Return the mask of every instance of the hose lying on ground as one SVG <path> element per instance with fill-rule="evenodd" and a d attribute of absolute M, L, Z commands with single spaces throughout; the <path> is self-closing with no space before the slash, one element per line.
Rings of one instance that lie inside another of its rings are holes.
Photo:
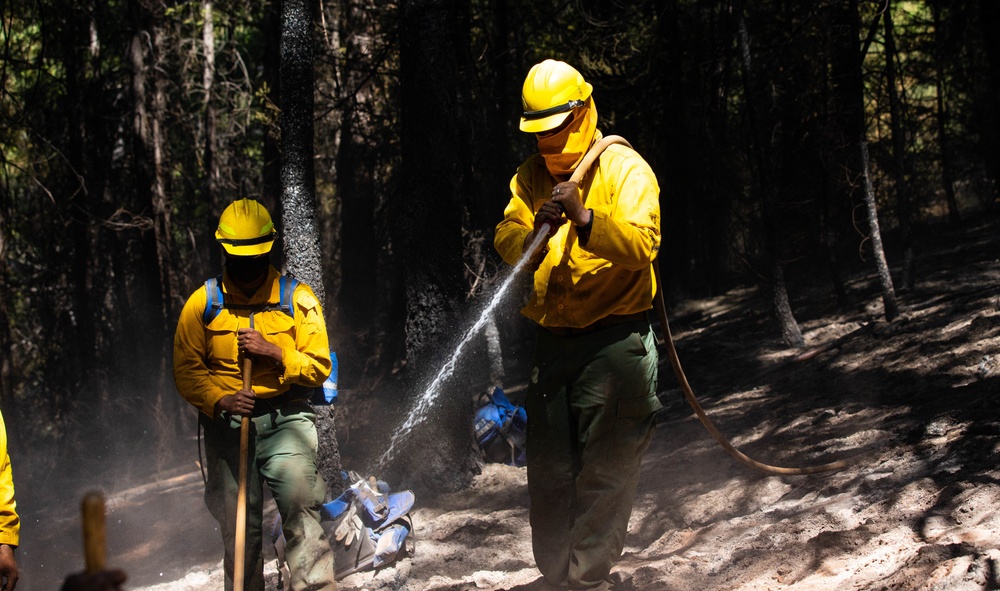
<path fill-rule="evenodd" d="M 781 475 L 803 475 L 835 471 L 847 466 L 849 461 L 843 460 L 825 464 L 805 467 L 779 467 L 760 462 L 749 457 L 734 447 L 716 427 L 701 406 L 694 394 L 681 365 L 671 334 L 663 296 L 662 283 L 660 279 L 659 258 L 653 262 L 657 289 L 654 303 L 659 319 L 664 343 L 667 348 L 667 355 L 685 398 L 696 414 L 702 424 L 725 451 L 744 464 L 767 473 Z M 601 139 L 590 149 L 574 172 L 570 180 L 579 184 L 593 163 L 610 144 L 618 143 L 632 148 L 623 137 L 612 135 Z"/>

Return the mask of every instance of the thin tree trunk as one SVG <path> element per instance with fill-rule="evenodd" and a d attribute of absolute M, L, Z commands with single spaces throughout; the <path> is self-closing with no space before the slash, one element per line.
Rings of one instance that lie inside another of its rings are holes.
<path fill-rule="evenodd" d="M 17 417 L 19 410 L 13 397 L 14 387 L 13 380 L 14 374 L 12 370 L 13 352 L 10 318 L 8 311 L 8 303 L 10 299 L 8 292 L 8 277 L 11 270 L 7 262 L 8 229 L 6 221 L 5 212 L 10 211 L 9 199 L 6 192 L 1 192 L 0 197 L 0 408 L 7 409 L 8 422 Z M 12 430 L 12 437 L 21 430 Z"/>
<path fill-rule="evenodd" d="M 166 335 L 170 334 L 173 320 L 172 235 L 170 215 L 171 209 L 167 193 L 164 166 L 164 150 L 165 142 L 163 121 L 166 102 L 163 77 L 158 62 L 162 53 L 163 32 L 159 21 L 163 13 L 152 12 L 139 0 L 133 6 L 136 31 L 131 41 L 129 56 L 132 67 L 133 115 L 134 157 L 137 195 L 148 200 L 152 215 L 152 247 L 159 289 L 155 292 L 160 309 L 160 320 L 155 329 L 161 337 L 150 340 L 160 344 L 157 386 L 153 406 L 161 416 L 174 416 L 178 402 L 177 397 L 168 394 L 170 342 Z M 157 436 L 161 443 L 175 438 L 177 424 L 164 423 Z"/>
<path fill-rule="evenodd" d="M 840 174 L 825 175 L 822 184 L 822 194 L 824 202 L 819 214 L 820 241 L 826 272 L 835 294 L 838 305 L 841 309 L 847 308 L 852 301 L 841 272 L 842 265 L 838 247 L 849 224 L 844 222 L 850 219 L 850 202 L 844 191 L 845 185 Z M 828 32 L 828 42 L 832 45 L 825 50 L 831 54 L 829 71 L 829 75 L 822 80 L 822 94 L 829 99 L 821 103 L 822 109 L 821 120 L 829 122 L 835 121 L 839 110 L 840 96 L 845 93 L 838 75 L 842 61 L 839 57 L 842 52 L 838 52 L 836 18 L 830 18 L 833 25 Z M 826 169 L 839 171 L 843 169 L 842 159 L 838 157 L 840 148 L 831 148 L 826 156 L 830 160 L 826 164 Z M 829 147 L 842 145 L 840 130 L 831 125 L 827 128 L 824 143 Z"/>
<path fill-rule="evenodd" d="M 846 197 L 851 197 L 855 187 L 853 179 L 860 179 L 867 220 L 886 319 L 891 322 L 897 315 L 899 311 L 881 237 L 875 197 L 870 175 L 866 131 L 866 115 L 864 105 L 864 89 L 862 67 L 862 55 L 858 44 L 860 24 L 857 0 L 850 0 L 844 3 L 832 5 L 834 11 L 831 28 L 833 41 L 831 70 L 832 92 L 835 103 L 833 113 L 837 117 L 835 134 L 830 140 L 845 147 L 836 154 L 839 161 L 834 164 L 850 181 L 842 184 Z M 872 23 L 863 46 L 867 46 L 876 29 L 877 20 Z"/>
<path fill-rule="evenodd" d="M 364 38 L 367 32 L 365 14 L 369 9 L 365 0 L 349 0 L 342 10 L 344 41 L 343 91 L 345 108 L 342 115 L 341 140 L 337 158 L 338 189 L 341 205 L 341 283 L 350 288 L 339 290 L 340 322 L 348 334 L 364 339 L 372 328 L 371 320 L 376 310 L 377 276 L 379 250 L 376 238 L 375 214 L 377 199 L 372 172 L 371 138 L 377 135 L 370 127 L 371 87 L 365 83 L 371 57 L 369 47 Z"/>
<path fill-rule="evenodd" d="M 203 165 L 204 169 L 203 194 L 203 200 L 208 210 L 213 212 L 217 210 L 215 199 L 217 189 L 219 173 L 215 160 L 216 144 L 216 113 L 213 105 L 214 91 L 214 82 L 216 73 L 215 56 L 214 8 L 213 0 L 202 0 L 203 23 L 202 38 L 204 57 L 203 80 L 203 124 L 204 128 Z"/>
<path fill-rule="evenodd" d="M 276 105 L 281 103 L 281 37 L 282 33 L 281 20 L 281 0 L 266 0 L 262 22 L 263 36 L 263 54 L 260 58 L 263 72 L 263 80 L 268 90 L 266 99 Z M 262 184 L 262 201 L 273 211 L 280 207 L 282 190 L 281 179 L 281 160 L 278 135 L 270 126 L 265 130 L 263 142 Z M 275 224 L 282 223 L 279 217 Z"/>
<path fill-rule="evenodd" d="M 160 302 L 165 334 L 169 334 L 171 320 L 173 316 L 171 293 L 174 293 L 172 275 L 172 246 L 171 211 L 170 202 L 166 189 L 164 165 L 164 150 L 165 142 L 163 122 L 166 102 L 163 77 L 158 74 L 159 68 L 153 68 L 153 98 L 153 110 L 150 122 L 149 148 L 152 156 L 152 208 L 154 216 L 154 233 L 161 288 L 160 295 Z M 162 43 L 163 33 L 159 26 L 155 25 L 150 30 L 155 53 L 152 57 L 157 61 L 163 53 Z"/>
<path fill-rule="evenodd" d="M 935 53 L 936 74 L 935 78 L 936 100 L 936 120 L 938 135 L 938 144 L 940 151 L 940 162 L 943 188 L 945 192 L 948 209 L 949 223 L 954 227 L 960 224 L 961 218 L 954 189 L 954 181 L 947 129 L 948 125 L 948 113 L 945 100 L 944 62 L 941 55 L 942 35 L 939 0 L 930 1 L 933 16 L 935 41 L 938 49 Z"/>
<path fill-rule="evenodd" d="M 860 140 L 860 153 L 863 172 L 864 199 L 873 253 L 875 259 L 879 282 L 881 289 L 885 316 L 887 321 L 891 322 L 898 316 L 899 312 L 892 279 L 887 262 L 882 241 L 875 196 L 870 177 L 868 147 L 867 139 L 863 137 Z"/>
<path fill-rule="evenodd" d="M 903 110 L 899 94 L 897 90 L 895 61 L 896 57 L 895 39 L 892 14 L 893 5 L 891 0 L 887 0 L 884 12 L 884 24 L 887 92 L 889 99 L 893 154 L 893 175 L 896 187 L 897 207 L 903 250 L 903 276 L 904 286 L 908 289 L 913 289 L 915 282 L 915 264 L 913 240 L 913 228 L 914 214 L 910 192 L 907 180 L 905 153 L 905 141 L 903 127 Z"/>
<path fill-rule="evenodd" d="M 985 146 L 984 155 L 986 169 L 991 179 L 988 203 L 993 207 L 1000 198 L 1000 35 L 996 35 L 1000 27 L 1000 3 L 995 0 L 979 0 L 982 36 L 987 64 L 986 74 L 987 80 L 987 91 L 984 108 L 986 133 L 979 134 Z"/>
<path fill-rule="evenodd" d="M 791 309 L 783 267 L 778 255 L 776 244 L 778 232 L 774 212 L 771 204 L 777 200 L 773 181 L 774 175 L 771 154 L 772 144 L 766 141 L 761 130 L 761 117 L 756 107 L 749 39 L 742 3 L 737 3 L 738 35 L 741 52 L 745 101 L 753 139 L 753 159 L 756 165 L 761 203 L 763 256 L 767 267 L 766 291 L 769 296 L 772 314 L 778 324 L 783 341 L 788 347 L 802 347 L 805 343 L 804 337 Z"/>

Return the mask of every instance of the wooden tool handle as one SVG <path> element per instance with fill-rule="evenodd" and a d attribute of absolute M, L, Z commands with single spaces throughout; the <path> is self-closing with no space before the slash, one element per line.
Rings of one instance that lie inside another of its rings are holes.
<path fill-rule="evenodd" d="M 85 564 L 85 573 L 94 574 L 105 569 L 106 565 L 106 542 L 105 509 L 103 496 L 99 493 L 92 492 L 85 495 L 82 501 L 82 521 L 84 542 Z"/>
<path fill-rule="evenodd" d="M 234 591 L 244 591 L 245 550 L 246 536 L 246 504 L 247 471 L 250 423 L 250 418 L 245 416 L 241 418 L 238 491 L 235 537 L 233 587 Z M 250 355 L 245 353 L 242 368 L 243 390 L 251 390 L 252 361 Z M 254 325 L 252 312 L 250 318 L 250 329 Z"/>

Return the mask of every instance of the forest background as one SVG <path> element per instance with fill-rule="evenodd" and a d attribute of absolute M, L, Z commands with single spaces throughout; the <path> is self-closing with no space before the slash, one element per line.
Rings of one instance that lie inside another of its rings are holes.
<path fill-rule="evenodd" d="M 912 288 L 920 273 L 913 263 L 924 233 L 996 208 L 1000 164 L 1000 3 L 989 0 L 627 1 L 402 0 L 397 2 L 266 0 L 0 0 L 0 398 L 21 498 L 120 486 L 119 478 L 158 478 L 197 457 L 196 413 L 174 391 L 171 369 L 172 333 L 188 295 L 222 268 L 213 234 L 219 213 L 233 198 L 252 197 L 268 205 L 285 240 L 274 261 L 309 281 L 323 300 L 333 348 L 339 356 L 342 403 L 321 419 L 333 445 L 330 469 L 382 470 L 389 481 L 419 490 L 449 491 L 466 486 L 482 461 L 470 438 L 473 399 L 488 388 L 523 381 L 532 329 L 508 300 L 460 361 L 436 409 L 402 461 L 377 464 L 394 432 L 508 271 L 492 249 L 493 230 L 509 198 L 508 183 L 518 163 L 535 149 L 533 137 L 517 131 L 520 86 L 530 66 L 547 57 L 568 61 L 592 83 L 602 132 L 624 136 L 650 162 L 661 184 L 664 289 L 670 306 L 742 285 L 756 287 L 760 306 L 771 311 L 775 336 L 792 348 L 804 345 L 796 316 L 808 287 L 822 286 L 836 306 L 858 305 L 844 277 L 861 267 L 876 277 L 886 322 L 896 317 L 895 292 Z M 315 257 L 295 239 L 303 235 L 319 249 Z"/>

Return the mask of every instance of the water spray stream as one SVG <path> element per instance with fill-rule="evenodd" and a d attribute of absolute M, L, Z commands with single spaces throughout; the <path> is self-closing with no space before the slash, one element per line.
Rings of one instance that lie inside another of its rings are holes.
<path fill-rule="evenodd" d="M 506 293 L 514 279 L 547 237 L 548 239 L 550 227 L 546 224 L 541 227 L 527 250 L 495 293 L 474 324 L 466 332 L 449 359 L 440 370 L 429 386 L 417 400 L 406 420 L 395 433 L 385 451 L 376 464 L 380 470 L 391 457 L 396 443 L 404 438 L 420 423 L 426 418 L 427 412 L 440 393 L 443 382 L 451 376 L 458 360 L 466 344 L 482 330 L 493 311 Z"/>

